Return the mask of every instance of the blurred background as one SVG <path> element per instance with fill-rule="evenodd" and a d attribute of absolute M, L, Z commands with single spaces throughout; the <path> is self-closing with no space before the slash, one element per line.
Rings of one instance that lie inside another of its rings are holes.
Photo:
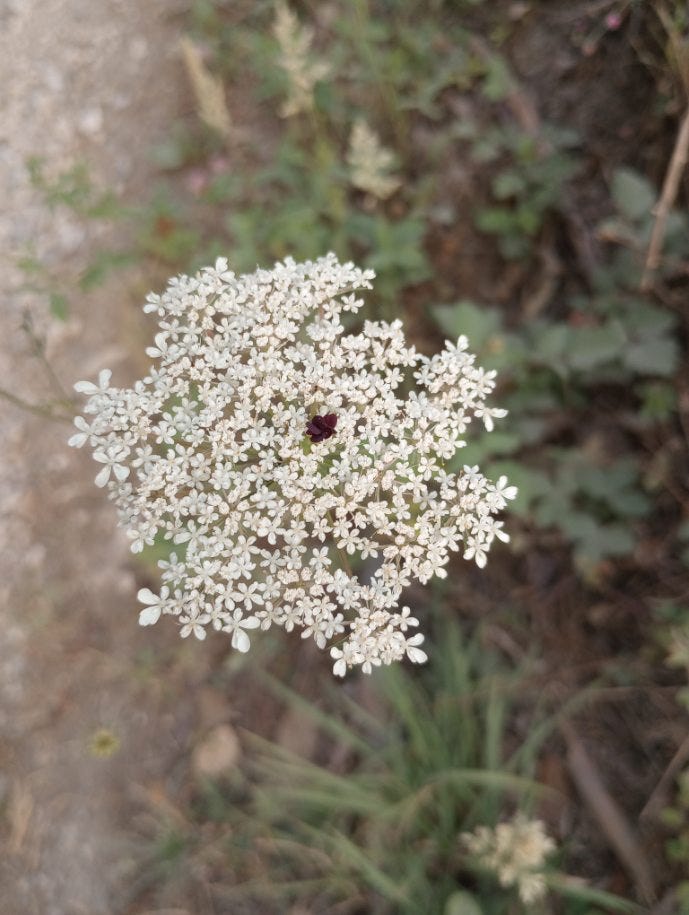
<path fill-rule="evenodd" d="M 232 913 L 420 913 L 462 915 L 528 913 L 689 912 L 689 477 L 689 375 L 685 358 L 689 279 L 689 10 L 684 0 L 292 0 L 291 5 L 253 0 L 0 0 L 0 315 L 0 912 L 4 915 L 221 915 Z M 116 384 L 129 385 L 149 366 L 144 352 L 155 327 L 140 311 L 146 292 L 223 254 L 237 272 L 332 251 L 378 272 L 367 317 L 404 319 L 408 337 L 425 353 L 464 332 L 485 367 L 499 370 L 498 404 L 511 412 L 494 433 L 474 438 L 457 465 L 478 463 L 488 476 L 508 475 L 521 492 L 505 523 L 513 542 L 492 552 L 485 571 L 457 558 L 446 581 L 410 589 L 409 602 L 428 634 L 429 663 L 333 682 L 328 658 L 295 636 L 266 634 L 240 659 L 223 638 L 182 642 L 171 624 L 138 628 L 136 591 L 156 587 L 159 547 L 131 556 L 87 454 L 68 450 L 74 382 L 110 366 Z M 540 888 L 531 896 L 524 877 L 535 874 Z"/>

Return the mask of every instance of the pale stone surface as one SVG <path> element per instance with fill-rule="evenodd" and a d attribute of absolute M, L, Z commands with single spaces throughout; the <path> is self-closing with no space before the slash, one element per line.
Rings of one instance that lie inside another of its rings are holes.
<path fill-rule="evenodd" d="M 0 841 L 0 909 L 8 915 L 107 915 L 122 910 L 127 864 L 135 859 L 125 827 L 134 783 L 161 776 L 191 728 L 183 702 L 165 709 L 158 690 L 143 688 L 134 674 L 137 653 L 144 651 L 136 622 L 136 587 L 126 543 L 115 531 L 111 506 L 94 491 L 92 461 L 66 448 L 68 426 L 41 420 L 0 400 L 0 783 L 8 798 L 9 835 Z M 55 175 L 83 160 L 95 184 L 132 198 L 140 195 L 149 177 L 148 152 L 176 111 L 181 77 L 175 51 L 179 21 L 170 16 L 181 4 L 161 0 L 0 0 L 0 386 L 37 404 L 56 396 L 19 325 L 28 307 L 65 388 L 107 364 L 124 373 L 132 318 L 126 279 L 121 275 L 87 297 L 75 293 L 66 323 L 50 318 L 45 296 L 29 291 L 17 259 L 31 252 L 70 293 L 90 250 L 110 230 L 61 208 L 51 210 L 29 183 L 25 161 L 34 155 L 44 158 L 47 174 Z M 116 732 L 122 748 L 109 760 L 96 759 L 88 753 L 89 737 L 102 725 Z M 123 638 L 121 621 L 125 613 L 133 621 Z"/>
<path fill-rule="evenodd" d="M 195 748 L 192 757 L 192 765 L 196 776 L 214 779 L 219 778 L 228 773 L 236 766 L 240 759 L 241 751 L 239 740 L 234 729 L 229 724 L 220 724 L 209 731 Z"/>

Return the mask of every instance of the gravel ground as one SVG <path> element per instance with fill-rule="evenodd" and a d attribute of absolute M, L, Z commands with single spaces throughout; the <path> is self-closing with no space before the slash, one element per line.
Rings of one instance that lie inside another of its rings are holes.
<path fill-rule="evenodd" d="M 131 820 L 189 738 L 191 713 L 181 702 L 167 707 L 154 677 L 142 675 L 141 651 L 167 645 L 167 635 L 144 640 L 136 626 L 135 582 L 125 543 L 114 531 L 112 510 L 91 482 L 95 472 L 88 456 L 66 449 L 67 427 L 29 414 L 0 399 L 0 894 L 2 915 L 102 915 L 133 910 L 126 901 L 140 849 L 132 842 Z M 151 0 L 0 0 L 0 287 L 0 386 L 36 403 L 56 396 L 20 327 L 27 306 L 46 341 L 49 359 L 67 387 L 107 365 L 127 381 L 127 338 L 138 320 L 127 292 L 133 278 L 121 274 L 92 295 L 75 297 L 66 323 L 48 318 L 45 297 L 29 292 L 16 260 L 30 251 L 68 288 L 103 231 L 62 209 L 50 210 L 27 180 L 26 158 L 41 155 L 50 175 L 85 160 L 95 182 L 131 199 L 147 185 L 148 151 L 180 105 L 181 77 L 176 50 L 179 3 Z M 111 727 L 121 741 L 121 749 L 108 760 L 98 759 L 88 751 L 89 738 L 101 726 Z"/>

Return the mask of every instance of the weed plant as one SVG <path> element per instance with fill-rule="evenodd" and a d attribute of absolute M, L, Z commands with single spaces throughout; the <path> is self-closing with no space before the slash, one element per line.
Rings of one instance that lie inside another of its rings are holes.
<path fill-rule="evenodd" d="M 254 735 L 245 735 L 250 753 L 248 782 L 236 775 L 231 784 L 207 784 L 199 797 L 199 820 L 215 819 L 235 827 L 227 846 L 228 859 L 237 870 L 233 887 L 222 890 L 224 902 L 270 904 L 283 911 L 290 901 L 308 905 L 313 912 L 428 913 L 459 915 L 546 912 L 557 897 L 563 912 L 636 911 L 632 904 L 560 873 L 554 860 L 544 875 L 550 898 L 524 904 L 513 886 L 502 886 L 493 872 L 467 854 L 461 835 L 480 826 L 493 826 L 518 809 L 533 818 L 552 793 L 534 781 L 537 755 L 555 723 L 523 693 L 525 670 L 510 670 L 478 634 L 466 639 L 457 625 L 436 617 L 444 636 L 431 664 L 417 676 L 401 669 L 379 671 L 374 691 L 331 689 L 321 701 L 309 701 L 265 673 L 259 681 L 320 734 L 316 762 Z M 258 877 L 248 877 L 256 853 L 262 857 Z"/>
<path fill-rule="evenodd" d="M 118 212 L 137 221 L 136 242 L 130 249 L 103 253 L 83 271 L 81 285 L 89 289 L 114 267 L 146 257 L 165 271 L 194 268 L 229 252 L 233 270 L 248 270 L 283 257 L 314 258 L 329 250 L 376 270 L 379 317 L 391 319 L 405 312 L 421 336 L 466 334 L 486 365 L 499 369 L 511 416 L 508 431 L 487 437 L 462 456 L 462 463 L 489 462 L 492 474 L 505 473 L 521 486 L 520 508 L 527 529 L 570 544 L 578 570 L 592 584 L 610 571 L 609 560 L 631 555 L 647 531 L 657 504 L 672 488 L 670 454 L 645 455 L 676 416 L 675 374 L 679 364 L 677 314 L 657 295 L 640 292 L 643 261 L 652 229 L 657 189 L 635 170 L 620 167 L 610 178 L 608 212 L 596 231 L 604 243 L 597 265 L 576 284 L 559 282 L 559 267 L 541 277 L 545 289 L 511 309 L 464 297 L 461 282 L 438 274 L 435 248 L 471 219 L 501 256 L 518 264 L 522 274 L 536 269 L 559 223 L 567 222 L 571 182 L 582 166 L 580 139 L 567 125 L 505 123 L 504 110 L 520 87 L 500 46 L 507 34 L 504 18 L 484 4 L 464 4 L 461 16 L 448 4 L 354 2 L 347 17 L 337 9 L 297 8 L 294 28 L 311 29 L 309 52 L 324 64 L 307 110 L 280 118 L 288 82 L 274 30 L 275 7 L 267 2 L 235 9 L 219 0 L 196 0 L 191 9 L 189 48 L 197 48 L 192 78 L 199 119 L 178 124 L 155 152 L 164 180 L 145 208 Z M 115 215 L 117 206 L 111 195 L 95 193 L 82 166 L 48 182 L 38 160 L 29 163 L 34 182 L 52 205 L 65 205 L 96 219 Z M 350 145 L 354 126 L 362 120 L 375 133 L 392 167 L 392 192 L 380 198 L 355 186 Z M 672 286 L 683 274 L 689 253 L 687 214 L 673 210 L 668 222 L 658 283 Z M 228 108 L 213 129 L 202 87 L 209 86 L 217 109 L 223 84 L 247 83 L 252 112 L 249 124 Z M 458 161 L 476 174 L 476 198 L 486 201 L 461 213 L 446 188 Z M 30 252 L 25 260 L 27 282 L 38 288 L 50 285 Z M 62 292 L 51 292 L 53 313 L 63 317 L 68 304 Z M 457 104 L 468 98 L 475 116 L 456 117 Z"/>

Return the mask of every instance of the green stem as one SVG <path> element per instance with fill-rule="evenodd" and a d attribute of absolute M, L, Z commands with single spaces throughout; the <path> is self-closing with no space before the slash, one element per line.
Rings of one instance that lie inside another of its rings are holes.
<path fill-rule="evenodd" d="M 45 405 L 33 404 L 15 395 L 3 388 L 0 388 L 0 398 L 3 398 L 17 407 L 45 418 L 55 421 L 70 423 L 73 417 L 54 413 L 54 406 L 61 406 L 66 407 L 71 406 L 71 401 L 65 400 L 57 400 Z"/>

